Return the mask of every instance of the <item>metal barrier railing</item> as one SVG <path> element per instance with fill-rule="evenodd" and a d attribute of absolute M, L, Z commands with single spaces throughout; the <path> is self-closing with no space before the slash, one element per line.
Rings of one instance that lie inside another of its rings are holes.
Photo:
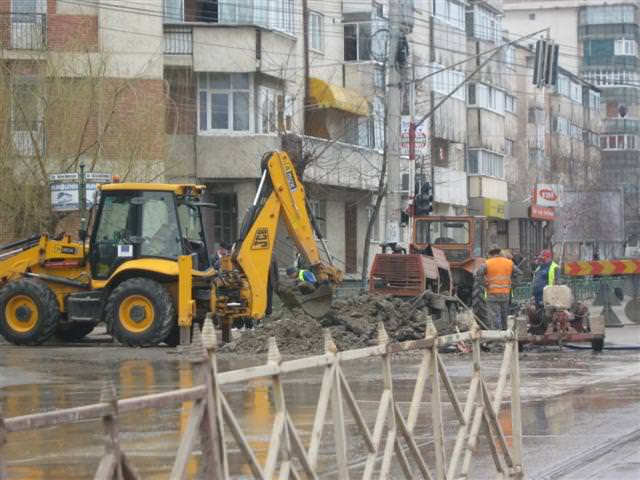
<path fill-rule="evenodd" d="M 607 284 L 611 289 L 623 287 L 624 279 L 618 278 L 595 278 L 586 279 L 569 279 L 563 283 L 569 286 L 573 292 L 574 298 L 578 301 L 583 301 L 596 298 L 603 284 Z M 512 300 L 516 303 L 527 303 L 532 296 L 532 284 L 529 283 L 521 285 L 515 286 L 512 291 Z"/>
<path fill-rule="evenodd" d="M 378 324 L 378 345 L 339 352 L 330 334 L 325 332 L 325 354 L 283 361 L 273 336 L 269 339 L 267 362 L 259 366 L 218 373 L 216 351 L 217 340 L 211 318 L 206 319 L 202 334 L 196 324 L 189 354 L 198 383 L 195 387 L 118 400 L 112 384 L 105 385 L 100 403 L 3 419 L 0 413 L 0 480 L 8 480 L 10 463 L 5 448 L 14 432 L 41 429 L 93 419 L 102 419 L 106 445 L 94 479 L 103 480 L 117 478 L 132 480 L 140 478 L 119 441 L 118 414 L 149 408 L 166 408 L 189 400 L 193 404 L 169 478 L 184 479 L 187 475 L 187 465 L 196 445 L 200 445 L 201 479 L 230 479 L 227 439 L 233 440 L 253 477 L 257 479 L 288 478 L 318 478 L 323 473 L 319 456 L 332 456 L 331 467 L 337 469 L 334 478 L 349 479 L 353 458 L 361 457 L 364 467 L 363 479 L 390 478 L 393 460 L 406 478 L 438 479 L 470 478 L 473 456 L 477 454 L 481 435 L 485 437 L 498 478 L 523 479 L 519 357 L 515 319 L 510 317 L 508 331 L 482 331 L 474 322 L 468 332 L 439 337 L 429 316 L 424 315 L 426 330 L 424 339 L 401 342 L 391 342 L 382 323 Z M 261 462 L 224 393 L 226 387 L 257 380 L 268 382 L 273 395 L 275 411 L 266 458 Z M 295 425 L 285 399 L 284 384 L 293 372 L 313 373 L 322 368 L 322 377 L 309 444 L 302 444 L 299 426 Z M 382 390 L 373 429 L 368 425 L 343 370 L 358 359 L 379 359 Z M 473 347 L 469 384 L 464 404 L 459 397 L 438 349 L 468 341 Z M 403 413 L 392 373 L 392 354 L 409 351 L 422 352 L 420 363 L 407 413 Z M 481 341 L 503 342 L 504 353 L 494 391 L 481 361 Z M 415 428 L 423 420 L 427 404 L 433 441 L 426 446 L 418 444 Z M 454 409 L 456 434 L 449 439 L 445 437 L 443 407 L 446 402 Z M 326 423 L 332 426 L 334 448 L 320 448 Z M 355 421 L 356 429 L 347 429 L 347 412 Z M 349 442 L 348 433 L 359 435 L 364 442 Z M 508 386 L 510 391 L 510 406 L 502 403 Z M 502 425 L 508 417 L 510 437 L 506 436 Z M 445 449 L 448 439 L 453 442 L 452 450 Z M 424 402 L 425 390 L 429 391 L 430 399 Z M 431 468 L 425 458 L 434 458 Z"/>
<path fill-rule="evenodd" d="M 46 48 L 47 44 L 47 15 L 39 13 L 0 13 L 0 43 L 4 43 L 5 48 L 28 50 L 40 50 Z"/>

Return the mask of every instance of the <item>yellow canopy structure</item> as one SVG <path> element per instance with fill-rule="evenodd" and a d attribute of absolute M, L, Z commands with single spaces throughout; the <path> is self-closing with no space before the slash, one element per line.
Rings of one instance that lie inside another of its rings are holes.
<path fill-rule="evenodd" d="M 364 116 L 369 116 L 369 105 L 366 99 L 354 91 L 329 83 L 317 78 L 309 78 L 309 91 L 311 105 L 317 108 L 332 108 L 341 110 L 355 115 Z"/>

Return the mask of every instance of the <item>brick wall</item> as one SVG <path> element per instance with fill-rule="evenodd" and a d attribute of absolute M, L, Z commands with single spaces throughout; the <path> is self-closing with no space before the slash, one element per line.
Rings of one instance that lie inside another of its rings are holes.
<path fill-rule="evenodd" d="M 98 51 L 98 16 L 74 15 L 47 15 L 47 41 L 48 49 L 53 50 L 78 51 Z"/>
<path fill-rule="evenodd" d="M 166 70 L 165 75 L 168 85 L 168 97 L 166 115 L 166 134 L 193 135 L 196 133 L 197 124 L 196 117 L 197 112 L 195 78 L 190 72 L 178 70 Z"/>

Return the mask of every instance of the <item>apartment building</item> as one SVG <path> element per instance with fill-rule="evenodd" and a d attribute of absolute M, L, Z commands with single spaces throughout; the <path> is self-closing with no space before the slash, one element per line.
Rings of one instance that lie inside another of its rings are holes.
<path fill-rule="evenodd" d="M 1 0 L 0 5 L 0 55 L 6 75 L 7 101 L 5 118 L 11 134 L 1 137 L 19 163 L 46 165 L 36 182 L 46 185 L 48 173 L 74 171 L 81 161 L 91 170 L 112 172 L 126 179 L 158 181 L 195 181 L 207 185 L 207 197 L 217 206 L 205 222 L 214 244 L 236 240 L 242 219 L 256 192 L 263 153 L 285 148 L 304 169 L 304 177 L 314 210 L 339 266 L 351 275 L 360 270 L 364 236 L 381 165 L 384 111 L 381 97 L 384 77 L 374 33 L 386 24 L 384 4 L 368 1 L 341 3 L 308 1 L 308 22 L 305 26 L 301 2 L 294 0 L 141 0 L 134 4 L 120 0 L 71 2 L 51 0 Z M 293 251 L 284 239 L 277 252 L 284 263 L 292 260 Z M 23 233 L 7 230 L 6 239 Z M 41 194 L 40 205 L 48 194 L 46 187 Z M 23 185 L 32 181 L 21 177 Z"/>
<path fill-rule="evenodd" d="M 640 3 L 632 0 L 615 0 L 605 2 L 601 0 L 549 0 L 539 1 L 505 0 L 505 22 L 509 28 L 518 33 L 530 30 L 532 25 L 542 24 L 550 26 L 550 36 L 559 42 L 561 63 L 567 70 L 601 89 L 601 100 L 603 121 L 601 143 L 602 161 L 600 182 L 607 188 L 622 188 L 624 192 L 625 230 L 628 242 L 635 243 L 640 239 L 640 150 L 639 144 L 640 64 L 638 45 L 640 38 Z"/>

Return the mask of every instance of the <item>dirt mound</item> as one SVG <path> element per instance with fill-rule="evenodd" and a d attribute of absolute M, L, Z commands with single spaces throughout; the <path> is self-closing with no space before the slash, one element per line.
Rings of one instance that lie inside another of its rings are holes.
<path fill-rule="evenodd" d="M 314 319 L 300 310 L 284 310 L 274 313 L 253 330 L 244 331 L 238 339 L 222 347 L 221 352 L 248 353 L 263 353 L 267 351 L 267 342 L 269 337 L 274 336 L 281 352 L 287 354 L 323 353 L 324 348 L 323 329 L 328 327 L 339 350 L 344 350 L 369 346 L 377 343 L 377 323 L 382 321 L 391 340 L 401 341 L 424 338 L 426 325 L 422 311 L 414 310 L 410 302 L 395 298 L 380 296 L 362 295 L 354 297 L 336 300 L 327 314 L 319 319 Z M 433 321 L 440 334 L 449 329 L 448 325 L 440 325 L 437 319 Z"/>

